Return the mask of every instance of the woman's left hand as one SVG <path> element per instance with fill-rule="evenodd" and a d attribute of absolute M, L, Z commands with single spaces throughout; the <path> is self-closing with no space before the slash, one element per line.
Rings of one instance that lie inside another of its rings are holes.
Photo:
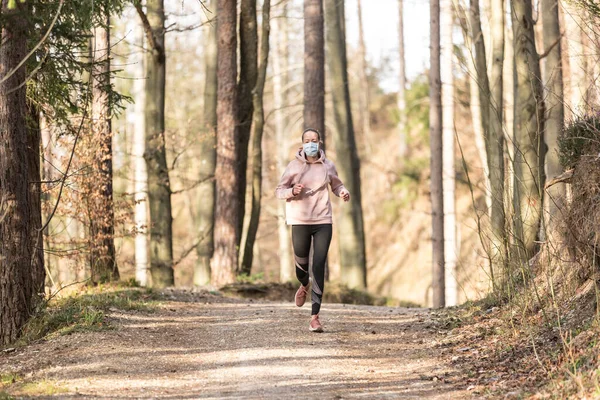
<path fill-rule="evenodd" d="M 348 190 L 346 189 L 342 189 L 340 192 L 340 197 L 345 201 L 343 202 L 348 202 L 350 199 L 350 194 Z"/>

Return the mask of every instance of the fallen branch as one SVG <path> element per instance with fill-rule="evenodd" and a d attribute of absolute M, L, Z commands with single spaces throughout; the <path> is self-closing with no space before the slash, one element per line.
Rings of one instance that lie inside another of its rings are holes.
<path fill-rule="evenodd" d="M 562 174 L 557 176 L 550 180 L 545 184 L 545 188 L 546 190 L 552 186 L 558 183 L 568 183 L 570 182 L 572 178 L 574 173 L 574 169 L 570 169 Z"/>

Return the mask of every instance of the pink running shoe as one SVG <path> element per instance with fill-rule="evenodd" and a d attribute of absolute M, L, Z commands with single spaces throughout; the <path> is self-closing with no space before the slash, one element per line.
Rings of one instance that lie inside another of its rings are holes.
<path fill-rule="evenodd" d="M 297 307 L 302 307 L 305 303 L 307 297 L 308 291 L 308 285 L 306 286 L 301 285 L 295 295 L 295 302 Z"/>
<path fill-rule="evenodd" d="M 323 332 L 323 327 L 321 323 L 320 324 L 319 316 L 317 315 L 313 315 L 309 326 L 309 330 L 312 332 Z"/>

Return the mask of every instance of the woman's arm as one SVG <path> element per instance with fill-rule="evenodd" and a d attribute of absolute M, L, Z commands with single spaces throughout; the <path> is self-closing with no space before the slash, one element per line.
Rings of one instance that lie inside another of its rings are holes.
<path fill-rule="evenodd" d="M 330 177 L 330 183 L 333 193 L 337 196 L 342 198 L 347 203 L 350 199 L 350 194 L 339 177 L 335 165 L 331 162 Z"/>
<path fill-rule="evenodd" d="M 292 161 L 287 167 L 278 184 L 276 188 L 275 194 L 278 199 L 286 200 L 295 197 L 293 193 L 293 187 L 292 183 L 294 178 L 296 174 L 292 170 Z"/>

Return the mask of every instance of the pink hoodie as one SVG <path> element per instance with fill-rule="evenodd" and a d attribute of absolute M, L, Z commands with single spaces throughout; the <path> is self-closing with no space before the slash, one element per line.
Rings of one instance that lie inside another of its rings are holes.
<path fill-rule="evenodd" d="M 325 158 L 324 152 L 320 150 L 318 160 L 313 162 L 307 160 L 302 149 L 297 154 L 295 159 L 289 163 L 276 189 L 276 197 L 286 200 L 286 220 L 288 225 L 332 224 L 332 209 L 327 186 L 330 185 L 334 194 L 339 197 L 341 192 L 345 187 L 339 178 L 334 163 Z M 292 191 L 295 184 L 303 184 L 304 188 L 300 194 L 294 196 Z"/>

